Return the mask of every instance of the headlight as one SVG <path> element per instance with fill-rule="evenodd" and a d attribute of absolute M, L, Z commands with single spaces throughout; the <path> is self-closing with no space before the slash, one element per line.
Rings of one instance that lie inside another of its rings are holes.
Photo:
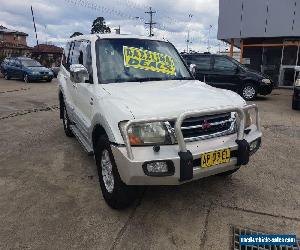
<path fill-rule="evenodd" d="M 36 75 L 40 73 L 36 71 L 34 71 L 30 73 L 33 75 Z"/>
<path fill-rule="evenodd" d="M 131 145 L 167 145 L 174 144 L 176 141 L 174 132 L 173 132 L 169 129 L 169 125 L 168 122 L 154 122 L 150 123 L 137 124 L 130 126 L 128 130 L 128 134 L 129 140 Z M 126 132 L 125 129 L 124 130 L 126 122 L 121 122 L 119 126 L 121 131 L 122 131 L 123 136 Z"/>
<path fill-rule="evenodd" d="M 269 79 L 262 79 L 262 82 L 266 84 L 271 84 L 271 80 Z"/>
<path fill-rule="evenodd" d="M 297 79 L 295 83 L 295 87 L 300 87 L 300 79 Z"/>

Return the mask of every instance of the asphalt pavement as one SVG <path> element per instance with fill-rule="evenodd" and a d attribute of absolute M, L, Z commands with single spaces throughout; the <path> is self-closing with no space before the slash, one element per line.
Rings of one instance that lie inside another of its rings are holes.
<path fill-rule="evenodd" d="M 68 138 L 64 135 L 62 123 L 59 119 L 56 79 L 50 83 L 26 83 L 0 78 L 0 229 L 0 249 L 231 249 L 233 243 L 232 226 L 251 229 L 267 233 L 296 233 L 300 239 L 300 111 L 291 110 L 292 90 L 275 90 L 270 96 L 257 98 L 256 102 L 261 112 L 263 135 L 262 147 L 251 159 L 250 163 L 231 177 L 211 177 L 179 186 L 157 187 L 147 187 L 133 206 L 123 211 L 116 211 L 108 207 L 103 199 L 98 182 L 96 168 L 93 157 L 87 155 L 75 138 Z"/>

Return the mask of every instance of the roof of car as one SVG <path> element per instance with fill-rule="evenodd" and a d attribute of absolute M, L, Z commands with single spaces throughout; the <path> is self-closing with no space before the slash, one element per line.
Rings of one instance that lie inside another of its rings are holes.
<path fill-rule="evenodd" d="M 140 36 L 136 35 L 124 34 L 104 34 L 96 33 L 98 34 L 93 34 L 76 36 L 72 38 L 68 39 L 68 41 L 81 40 L 87 40 L 94 41 L 100 38 L 101 39 L 108 39 L 106 38 L 115 39 L 124 39 L 129 38 L 140 39 L 144 39 L 160 41 L 167 41 L 156 37 Z"/>

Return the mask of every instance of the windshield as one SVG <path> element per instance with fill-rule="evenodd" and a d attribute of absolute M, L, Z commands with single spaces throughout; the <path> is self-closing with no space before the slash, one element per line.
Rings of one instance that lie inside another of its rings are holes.
<path fill-rule="evenodd" d="M 188 79 L 193 79 L 174 46 L 167 42 L 158 41 L 143 39 L 100 39 L 96 42 L 97 68 L 98 76 L 100 83 L 108 83 L 141 81 L 179 80 Z"/>
<path fill-rule="evenodd" d="M 21 62 L 22 66 L 29 67 L 40 67 L 41 65 L 40 63 L 34 60 L 33 60 L 27 59 L 29 60 L 21 60 Z"/>

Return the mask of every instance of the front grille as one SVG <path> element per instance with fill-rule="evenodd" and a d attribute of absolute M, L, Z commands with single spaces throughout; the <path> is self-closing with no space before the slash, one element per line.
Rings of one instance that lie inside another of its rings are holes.
<path fill-rule="evenodd" d="M 234 125 L 235 119 L 231 117 L 231 113 L 223 113 L 225 114 L 212 115 L 201 117 L 191 117 L 184 120 L 181 128 L 185 141 L 191 141 L 211 138 L 229 134 L 234 132 Z M 174 128 L 176 122 L 170 122 L 170 125 Z"/>

